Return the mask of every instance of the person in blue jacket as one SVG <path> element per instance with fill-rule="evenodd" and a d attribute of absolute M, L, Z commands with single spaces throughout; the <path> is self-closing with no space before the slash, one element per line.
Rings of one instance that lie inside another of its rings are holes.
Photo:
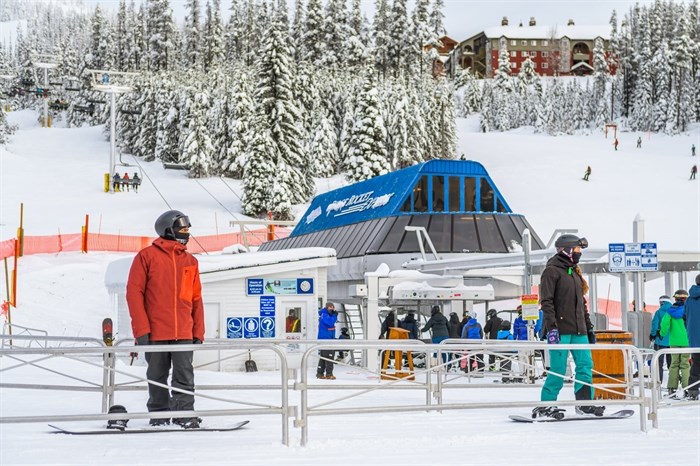
<path fill-rule="evenodd" d="M 319 321 L 317 338 L 320 340 L 325 339 L 335 339 L 335 325 L 337 321 L 338 315 L 332 302 L 327 302 L 324 308 L 319 311 Z M 319 359 L 316 377 L 320 379 L 326 379 L 335 380 L 336 378 L 333 374 L 333 370 L 334 350 L 326 349 L 319 351 Z"/>
<path fill-rule="evenodd" d="M 482 327 L 478 322 L 476 318 L 476 314 L 473 310 L 468 313 L 469 319 L 467 323 L 463 328 L 461 338 L 466 339 L 483 339 L 484 335 Z M 473 355 L 473 357 L 476 362 L 476 367 L 480 372 L 484 366 L 484 359 L 483 355 Z M 472 357 L 467 360 L 466 372 L 469 372 L 472 368 L 473 362 Z"/>
<path fill-rule="evenodd" d="M 662 349 L 669 348 L 669 335 L 661 336 L 660 333 L 661 322 L 663 318 L 667 313 L 673 303 L 672 299 L 667 295 L 663 295 L 659 297 L 659 309 L 654 313 L 649 337 L 655 351 Z M 663 369 L 664 359 L 665 359 L 667 369 L 670 368 L 671 362 L 671 354 L 665 354 L 666 357 L 661 359 L 659 363 L 659 383 L 662 383 L 663 379 Z"/>
<path fill-rule="evenodd" d="M 700 348 L 700 273 L 695 278 L 695 285 L 691 286 L 689 290 L 685 305 L 686 325 L 690 348 Z M 686 399 L 698 400 L 700 377 L 700 352 L 693 352 L 691 355 L 691 363 L 688 389 L 686 391 Z"/>
<path fill-rule="evenodd" d="M 510 341 L 514 340 L 514 337 L 510 330 L 511 330 L 511 323 L 507 320 L 503 320 L 500 325 L 500 328 L 497 334 L 497 340 L 501 340 Z M 499 357 L 499 363 L 501 372 L 506 373 L 511 371 L 511 359 L 507 357 Z M 502 378 L 502 383 L 508 383 L 512 381 L 512 379 L 504 374 Z"/>
<path fill-rule="evenodd" d="M 520 313 L 513 323 L 514 337 L 515 340 L 526 341 L 528 340 L 527 329 L 527 322 L 522 316 L 522 306 L 520 305 L 515 309 Z M 542 326 L 542 318 L 543 314 L 540 308 L 538 319 L 535 324 L 534 329 L 534 333 L 535 339 L 540 339 L 540 334 Z"/>

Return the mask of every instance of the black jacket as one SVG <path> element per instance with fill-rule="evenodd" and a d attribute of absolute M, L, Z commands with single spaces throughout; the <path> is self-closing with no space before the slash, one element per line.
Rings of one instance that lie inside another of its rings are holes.
<path fill-rule="evenodd" d="M 455 313 L 451 313 L 450 318 L 448 322 L 448 328 L 449 338 L 460 338 L 461 333 L 460 332 L 461 328 L 459 319 Z"/>
<path fill-rule="evenodd" d="M 418 326 L 415 319 L 412 314 L 408 314 L 400 323 L 400 327 L 404 329 L 409 331 L 409 339 L 418 339 Z"/>
<path fill-rule="evenodd" d="M 565 256 L 558 254 L 549 259 L 541 277 L 540 290 L 540 300 L 543 313 L 544 323 L 543 327 L 545 334 L 554 328 L 558 328 L 560 334 L 586 335 L 593 327 L 584 301 L 583 290 L 583 282 L 580 276 L 575 272 L 575 265 Z"/>
<path fill-rule="evenodd" d="M 486 323 L 483 330 L 487 334 L 489 339 L 497 339 L 498 332 L 499 332 L 502 321 L 503 320 L 495 315 L 489 319 Z"/>
<path fill-rule="evenodd" d="M 432 328 L 432 337 L 449 337 L 448 324 L 448 320 L 442 313 L 438 312 L 433 314 L 426 324 L 424 328 L 421 329 L 421 332 L 426 332 Z"/>
<path fill-rule="evenodd" d="M 380 334 L 379 338 L 385 338 L 383 337 L 389 338 L 389 331 L 390 327 L 398 327 L 395 315 L 391 310 L 383 322 L 381 326 Z"/>

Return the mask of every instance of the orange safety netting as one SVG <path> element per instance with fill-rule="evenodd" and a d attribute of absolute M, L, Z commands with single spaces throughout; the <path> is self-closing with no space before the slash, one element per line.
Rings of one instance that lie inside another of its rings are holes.
<path fill-rule="evenodd" d="M 195 253 L 220 251 L 227 247 L 238 243 L 242 244 L 246 243 L 250 246 L 258 246 L 268 240 L 268 232 L 265 228 L 246 232 L 245 242 L 241 233 L 233 233 L 193 237 L 188 244 L 188 252 Z M 23 255 L 81 251 L 83 238 L 81 233 L 48 236 L 24 236 Z M 155 237 L 88 233 L 87 244 L 87 251 L 136 252 L 151 244 Z M 11 239 L 0 242 L 0 259 L 13 257 L 15 252 L 15 239 Z M 290 235 L 291 230 L 283 228 L 275 228 L 274 239 L 284 238 Z"/>

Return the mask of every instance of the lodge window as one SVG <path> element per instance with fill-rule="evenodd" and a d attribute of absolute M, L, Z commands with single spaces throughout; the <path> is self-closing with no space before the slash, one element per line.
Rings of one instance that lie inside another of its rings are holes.
<path fill-rule="evenodd" d="M 527 46 L 527 40 L 521 40 L 521 46 Z"/>
<path fill-rule="evenodd" d="M 422 176 L 419 181 L 414 188 L 413 192 L 414 206 L 413 211 L 418 212 L 426 212 L 428 209 L 428 180 L 427 176 Z"/>
<path fill-rule="evenodd" d="M 548 67 L 548 63 L 542 63 L 542 67 L 543 69 L 547 69 Z"/>
<path fill-rule="evenodd" d="M 515 40 L 511 40 L 511 46 L 515 46 L 517 45 L 517 41 Z"/>
<path fill-rule="evenodd" d="M 472 212 L 476 210 L 476 178 L 466 177 L 464 180 L 464 211 L 468 212 Z"/>
<path fill-rule="evenodd" d="M 548 46 L 548 40 L 542 40 L 542 46 Z"/>
<path fill-rule="evenodd" d="M 515 68 L 516 67 L 516 63 L 515 62 L 511 62 L 510 65 L 511 68 Z"/>
<path fill-rule="evenodd" d="M 495 210 L 494 205 L 494 193 L 493 189 L 490 185 L 486 178 L 480 178 L 480 211 L 485 212 L 491 212 Z"/>
<path fill-rule="evenodd" d="M 522 57 L 528 57 L 528 51 L 522 51 L 521 53 Z"/>
<path fill-rule="evenodd" d="M 511 57 L 516 57 L 517 55 L 517 51 L 511 51 L 510 54 Z"/>
<path fill-rule="evenodd" d="M 542 57 L 546 58 L 547 56 L 548 58 L 548 51 L 542 51 Z"/>
<path fill-rule="evenodd" d="M 537 41 L 536 40 L 532 40 L 531 43 L 532 46 L 536 46 L 537 45 Z"/>

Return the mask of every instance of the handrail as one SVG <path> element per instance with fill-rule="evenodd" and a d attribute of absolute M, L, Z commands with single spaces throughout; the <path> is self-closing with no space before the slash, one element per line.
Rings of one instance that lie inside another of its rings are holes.
<path fill-rule="evenodd" d="M 675 347 L 673 348 L 666 348 L 656 351 L 651 360 L 651 382 L 652 386 L 651 393 L 651 403 L 650 407 L 649 418 L 652 422 L 653 428 L 658 428 L 658 412 L 661 407 L 668 407 L 661 404 L 661 389 L 659 381 L 660 358 L 667 354 L 685 354 L 700 353 L 700 348 L 692 347 L 685 347 L 681 348 Z M 688 387 L 682 387 L 684 390 L 694 386 L 697 391 L 700 384 L 700 381 L 694 383 Z M 668 406 L 681 406 L 689 404 L 688 402 L 681 402 Z M 697 404 L 697 400 L 690 402 Z"/>

